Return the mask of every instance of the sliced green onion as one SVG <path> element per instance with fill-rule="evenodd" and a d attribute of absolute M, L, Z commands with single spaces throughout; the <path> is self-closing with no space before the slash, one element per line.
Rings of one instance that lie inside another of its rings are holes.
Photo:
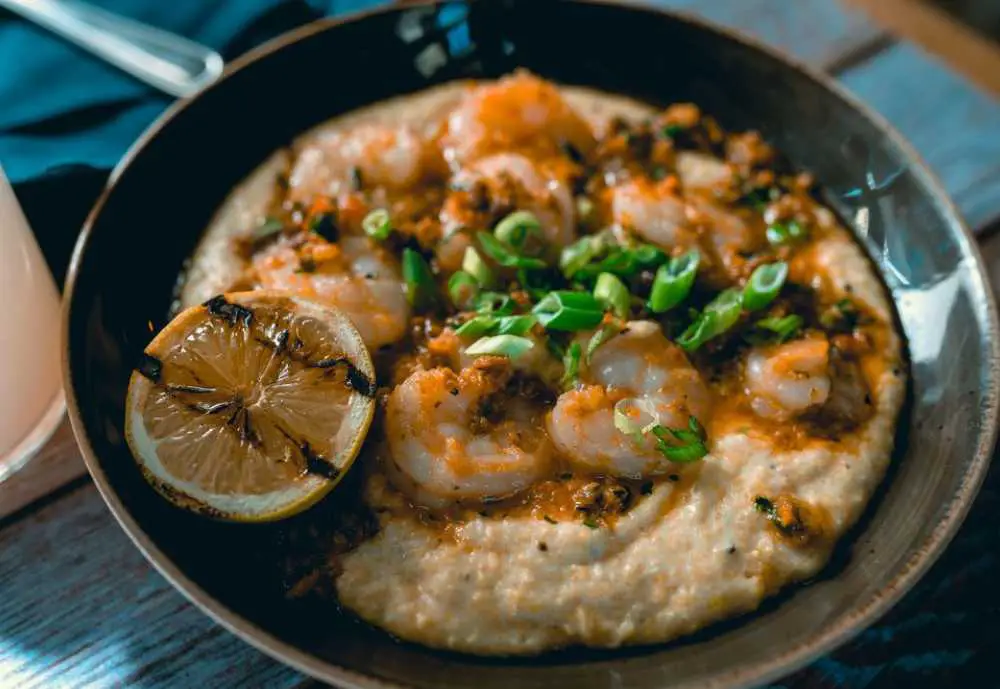
<path fill-rule="evenodd" d="M 482 258 L 476 249 L 471 246 L 467 248 L 463 257 L 462 269 L 473 277 L 478 282 L 479 286 L 485 289 L 491 287 L 494 281 L 494 277 L 493 272 L 487 263 Z"/>
<path fill-rule="evenodd" d="M 365 233 L 370 237 L 379 241 L 383 241 L 388 238 L 391 232 L 391 222 L 389 212 L 385 209 L 376 209 L 369 212 L 362 221 L 362 227 Z"/>
<path fill-rule="evenodd" d="M 655 439 L 657 448 L 665 458 L 672 462 L 684 463 L 696 461 L 708 454 L 705 430 L 694 416 L 689 416 L 688 429 L 673 429 L 660 424 L 655 406 L 649 400 L 626 398 L 615 403 L 613 419 L 616 429 L 623 434 L 631 436 L 638 444 L 649 433 Z"/>
<path fill-rule="evenodd" d="M 705 343 L 729 330 L 738 320 L 742 312 L 742 295 L 738 290 L 728 289 L 718 295 L 705 308 L 702 312 L 677 340 L 677 344 L 687 351 L 692 353 Z"/>
<path fill-rule="evenodd" d="M 700 261 L 700 253 L 696 250 L 691 250 L 683 255 L 673 258 L 666 265 L 661 265 L 657 271 L 651 290 L 649 306 L 654 313 L 663 313 L 675 307 L 684 301 L 689 294 L 694 283 Z"/>
<path fill-rule="evenodd" d="M 706 431 L 694 416 L 689 416 L 688 429 L 675 429 L 659 425 L 654 426 L 651 430 L 657 441 L 657 448 L 669 462 L 686 463 L 696 461 L 708 454 Z"/>
<path fill-rule="evenodd" d="M 497 324 L 497 334 L 502 335 L 507 334 L 521 336 L 526 335 L 537 323 L 537 319 L 534 315 L 528 314 L 508 316 L 500 318 Z"/>
<path fill-rule="evenodd" d="M 605 257 L 599 261 L 583 266 L 576 274 L 576 278 L 587 280 L 596 278 L 602 271 L 625 277 L 630 277 L 639 271 L 638 262 L 634 253 L 628 249 L 615 248 Z"/>
<path fill-rule="evenodd" d="M 793 220 L 786 223 L 776 222 L 769 226 L 766 231 L 766 236 L 770 244 L 774 246 L 778 246 L 802 239 L 806 236 L 806 232 L 802 225 L 796 221 Z"/>
<path fill-rule="evenodd" d="M 577 271 L 576 277 L 586 279 L 594 278 L 602 272 L 609 272 L 621 277 L 631 277 L 644 269 L 653 268 L 666 261 L 666 254 L 659 249 L 650 245 L 640 245 L 630 248 L 618 247 L 611 250 L 606 257 L 597 262 L 586 265 Z"/>
<path fill-rule="evenodd" d="M 594 204 L 592 200 L 585 196 L 580 196 L 576 198 L 576 209 L 579 220 L 585 222 L 589 219 L 594 210 Z"/>
<path fill-rule="evenodd" d="M 512 335 L 498 335 L 480 339 L 466 349 L 466 353 L 473 356 L 496 355 L 516 359 L 528 352 L 535 346 L 531 339 Z"/>
<path fill-rule="evenodd" d="M 737 290 L 729 289 L 716 296 L 706 307 L 704 312 L 710 313 L 716 316 L 718 332 L 720 334 L 730 329 L 738 320 L 743 308 L 741 295 Z"/>
<path fill-rule="evenodd" d="M 599 347 L 621 332 L 621 327 L 614 323 L 606 323 L 592 335 L 587 345 L 585 352 L 585 361 L 589 364 L 593 354 Z"/>
<path fill-rule="evenodd" d="M 637 442 L 641 442 L 643 436 L 653 430 L 658 424 L 658 417 L 654 405 L 645 399 L 626 398 L 615 403 L 613 410 L 613 419 L 615 427 L 619 432 L 633 437 Z"/>
<path fill-rule="evenodd" d="M 532 313 L 537 316 L 542 326 L 548 329 L 571 331 L 586 330 L 597 326 L 603 318 L 603 310 L 600 304 L 591 294 L 583 292 L 561 291 L 554 291 L 545 296 L 533 309 Z"/>
<path fill-rule="evenodd" d="M 779 246 L 789 242 L 790 236 L 787 227 L 781 223 L 775 223 L 767 227 L 765 234 L 768 241 L 772 246 Z"/>
<path fill-rule="evenodd" d="M 504 218 L 494 227 L 494 234 L 495 238 L 519 252 L 523 249 L 530 238 L 541 239 L 542 235 L 540 222 L 534 214 L 528 211 L 515 211 Z"/>
<path fill-rule="evenodd" d="M 800 329 L 804 322 L 803 317 L 793 314 L 781 318 L 775 317 L 762 319 L 756 323 L 756 327 L 767 330 L 777 335 L 780 342 L 785 342 L 796 334 Z"/>
<path fill-rule="evenodd" d="M 436 305 L 438 298 L 437 288 L 434 277 L 425 259 L 417 252 L 408 248 L 404 248 L 402 258 L 402 272 L 406 288 L 406 295 L 410 304 L 419 310 L 430 308 Z"/>
<path fill-rule="evenodd" d="M 778 295 L 788 275 L 788 264 L 782 260 L 777 262 L 758 266 L 751 275 L 743 291 L 743 304 L 747 311 L 756 311 L 762 309 L 771 303 Z"/>
<path fill-rule="evenodd" d="M 598 277 L 593 293 L 596 300 L 609 309 L 620 318 L 625 319 L 629 316 L 631 296 L 625 284 L 616 276 L 610 273 L 601 273 Z"/>
<path fill-rule="evenodd" d="M 645 267 L 657 266 L 665 262 L 667 259 L 666 253 L 654 245 L 642 244 L 631 248 L 636 261 L 640 266 Z"/>
<path fill-rule="evenodd" d="M 468 307 L 478 295 L 479 291 L 479 285 L 473 276 L 466 272 L 462 271 L 457 271 L 449 278 L 448 287 L 448 292 L 451 299 L 457 308 L 464 309 Z"/>
<path fill-rule="evenodd" d="M 514 253 L 495 237 L 485 232 L 478 232 L 477 238 L 484 252 L 498 264 L 504 267 L 532 269 L 546 268 L 545 262 L 541 259 L 519 256 Z"/>
<path fill-rule="evenodd" d="M 473 339 L 481 337 L 490 333 L 498 325 L 498 319 L 492 316 L 486 315 L 479 315 L 465 322 L 455 331 L 457 335 L 465 339 Z"/>
<path fill-rule="evenodd" d="M 586 236 L 561 250 L 559 265 L 564 276 L 570 279 L 600 253 L 601 247 L 597 237 L 593 236 Z"/>
<path fill-rule="evenodd" d="M 581 347 L 579 342 L 573 342 L 567 349 L 563 357 L 564 373 L 562 380 L 563 384 L 568 387 L 576 384 L 578 379 L 581 356 Z"/>
<path fill-rule="evenodd" d="M 506 294 L 495 292 L 482 292 L 476 301 L 476 312 L 483 314 L 488 314 L 496 316 L 502 316 L 511 315 L 514 310 L 514 303 L 512 298 Z"/>

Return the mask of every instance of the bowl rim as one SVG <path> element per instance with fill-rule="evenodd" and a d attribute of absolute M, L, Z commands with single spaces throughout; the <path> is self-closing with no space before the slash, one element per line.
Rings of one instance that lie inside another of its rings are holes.
<path fill-rule="evenodd" d="M 975 454 L 958 489 L 935 528 L 882 590 L 811 639 L 787 646 L 785 651 L 774 657 L 752 660 L 713 673 L 696 685 L 705 689 L 735 689 L 760 685 L 790 674 L 843 644 L 880 618 L 912 588 L 947 547 L 968 513 L 984 481 L 997 440 L 1000 393 L 1000 331 L 996 304 L 980 249 L 961 214 L 936 175 L 910 143 L 885 118 L 827 74 L 797 58 L 762 41 L 686 11 L 658 7 L 639 0 L 557 0 L 669 17 L 760 52 L 809 78 L 865 118 L 910 161 L 910 168 L 951 228 L 961 253 L 972 262 L 970 288 L 985 312 L 989 338 L 987 383 L 979 413 L 979 431 Z M 62 374 L 71 426 L 89 472 L 109 510 L 148 562 L 177 590 L 214 621 L 264 654 L 309 676 L 352 689 L 410 689 L 405 685 L 368 675 L 325 661 L 275 636 L 214 598 L 184 573 L 139 526 L 111 486 L 89 442 L 73 384 L 69 337 L 76 283 L 82 259 L 91 234 L 109 196 L 131 164 L 161 129 L 204 93 L 219 87 L 233 74 L 300 40 L 371 16 L 440 5 L 448 0 L 404 0 L 336 17 L 321 18 L 278 35 L 229 62 L 218 79 L 195 94 L 174 102 L 142 133 L 113 168 L 78 237 L 69 263 L 62 307 Z M 694 689 L 694 683 L 679 685 Z"/>

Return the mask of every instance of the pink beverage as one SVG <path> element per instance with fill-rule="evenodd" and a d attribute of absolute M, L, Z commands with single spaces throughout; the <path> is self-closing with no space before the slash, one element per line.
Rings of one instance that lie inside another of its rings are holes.
<path fill-rule="evenodd" d="M 63 416 L 64 402 L 61 382 L 60 339 L 60 296 L 33 234 L 8 182 L 0 168 L 0 482 L 25 462 L 47 441 Z"/>

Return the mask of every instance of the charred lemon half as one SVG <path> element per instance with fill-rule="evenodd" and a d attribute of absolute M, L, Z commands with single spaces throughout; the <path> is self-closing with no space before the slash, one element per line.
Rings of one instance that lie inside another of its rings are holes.
<path fill-rule="evenodd" d="M 222 519 L 250 522 L 278 520 L 304 510 L 326 495 L 351 466 L 369 429 L 374 410 L 375 381 L 372 360 L 355 327 L 343 313 L 329 306 L 285 293 L 257 291 L 221 295 L 177 315 L 150 343 L 128 386 L 125 421 L 127 442 L 147 479 L 162 495 L 178 506 Z"/>

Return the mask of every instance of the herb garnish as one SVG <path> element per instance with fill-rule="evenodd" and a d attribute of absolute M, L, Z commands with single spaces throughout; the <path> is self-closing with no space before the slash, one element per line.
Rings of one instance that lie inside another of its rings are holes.
<path fill-rule="evenodd" d="M 574 342 L 567 348 L 563 358 L 564 372 L 562 379 L 563 386 L 567 388 L 574 386 L 578 382 L 581 354 L 581 346 L 579 342 Z"/>
<path fill-rule="evenodd" d="M 804 319 L 800 315 L 793 314 L 782 317 L 770 317 L 759 320 L 754 325 L 754 330 L 744 335 L 744 339 L 751 344 L 764 344 L 771 341 L 782 343 L 787 341 L 798 335 L 804 323 Z"/>
<path fill-rule="evenodd" d="M 704 428 L 694 416 L 689 416 L 688 429 L 675 429 L 659 425 L 654 426 L 651 430 L 657 441 L 657 448 L 665 458 L 673 462 L 686 463 L 699 460 L 708 454 L 706 442 L 707 436 Z"/>
<path fill-rule="evenodd" d="M 770 522 L 783 533 L 788 534 L 795 534 L 803 531 L 804 527 L 800 521 L 786 522 L 783 518 L 781 512 L 775 502 L 763 496 L 758 495 L 753 499 L 754 508 L 759 512 L 765 515 Z"/>

